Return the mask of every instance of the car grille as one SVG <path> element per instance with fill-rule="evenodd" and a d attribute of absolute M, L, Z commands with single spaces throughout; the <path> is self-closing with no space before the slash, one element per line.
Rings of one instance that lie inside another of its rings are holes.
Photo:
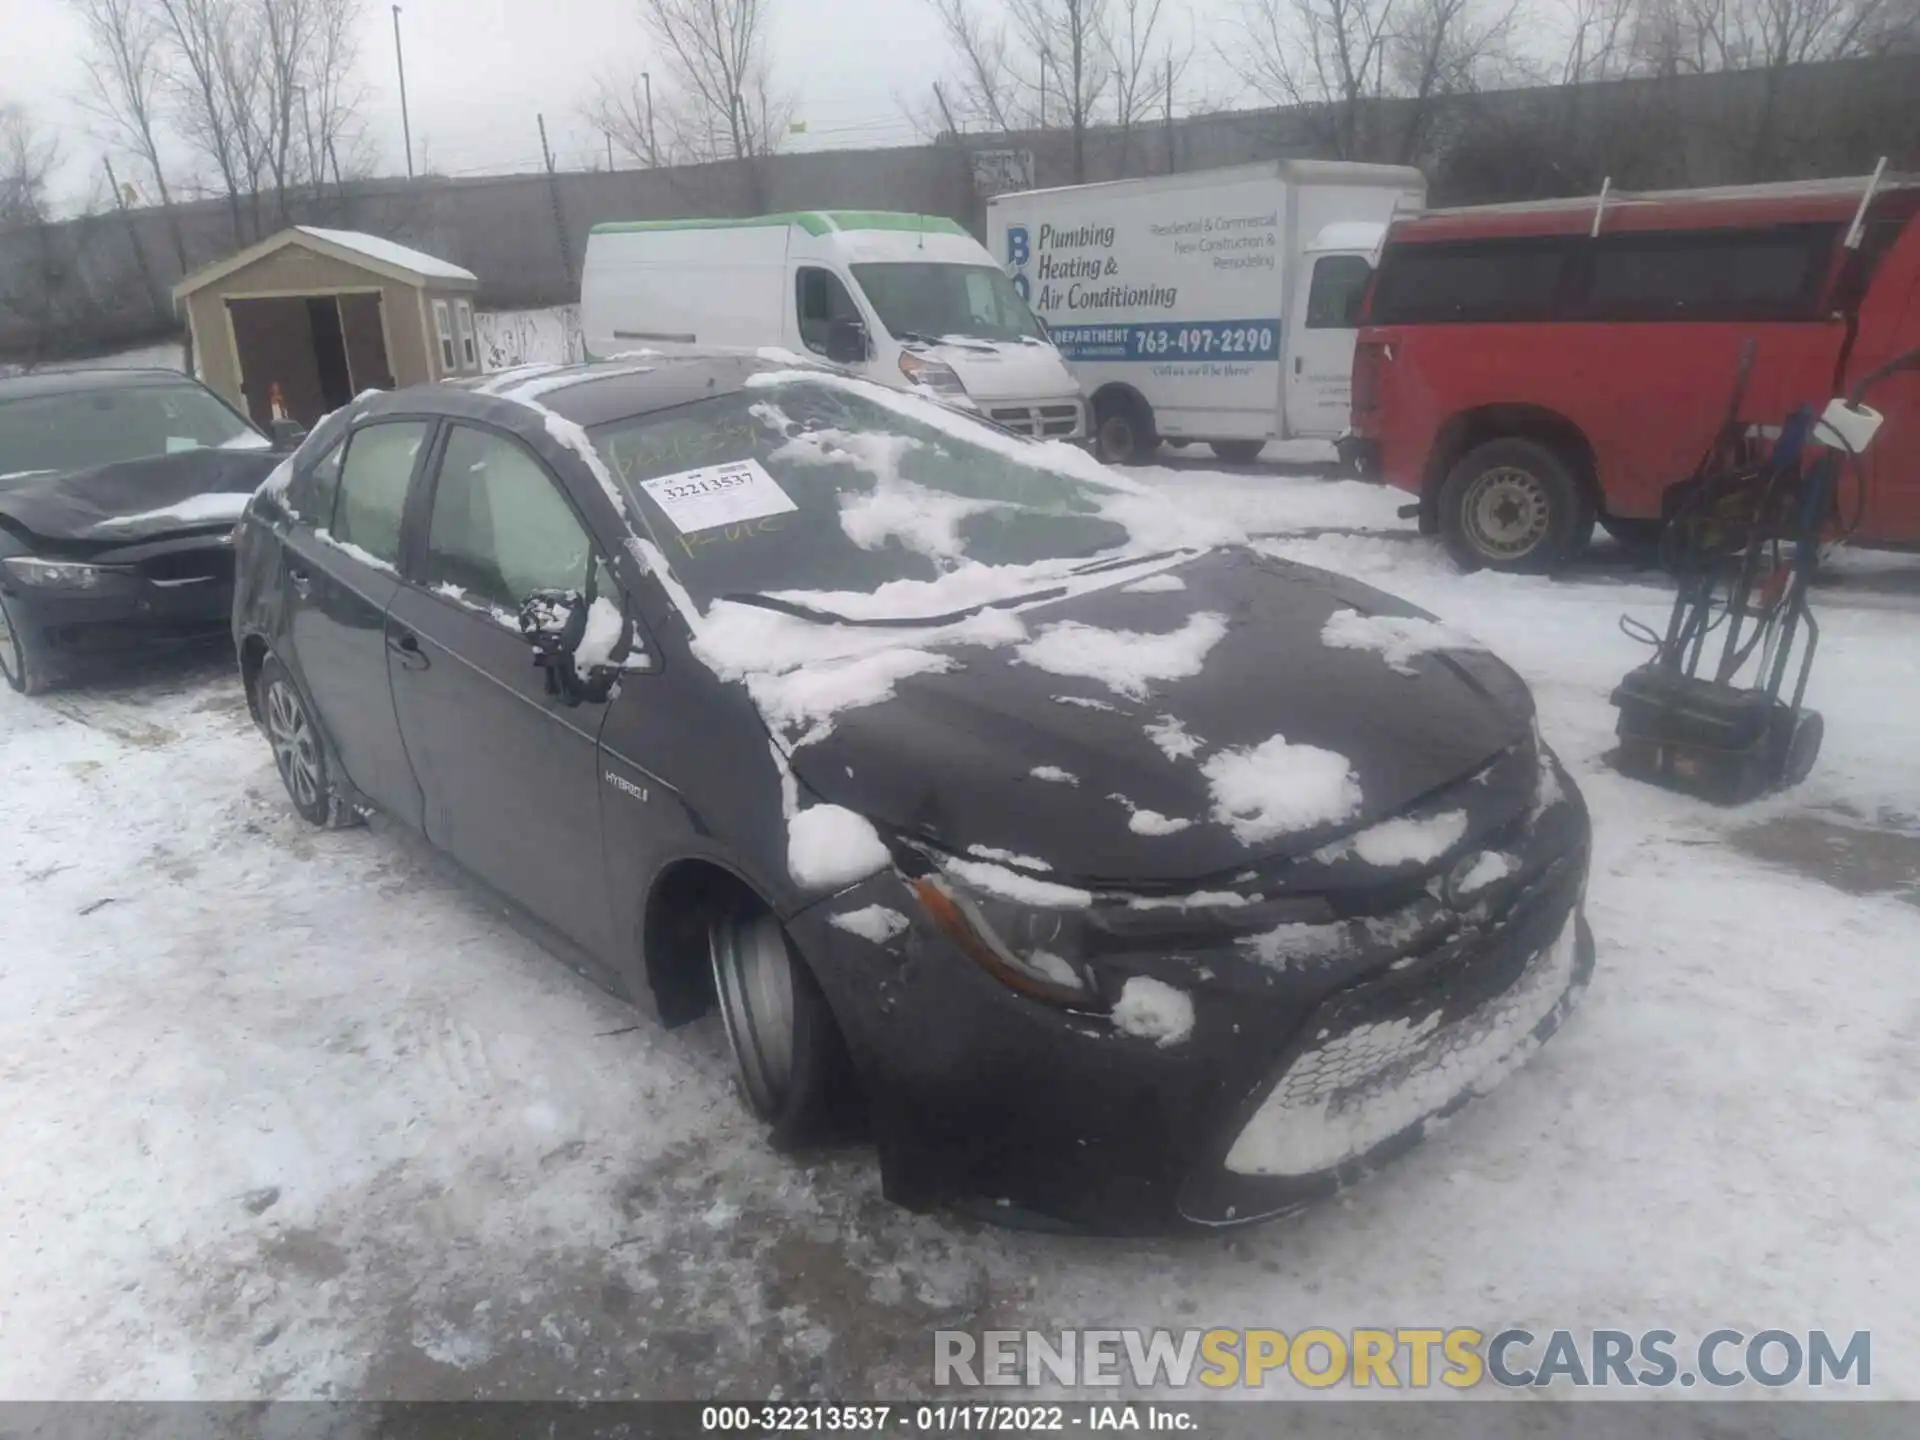
<path fill-rule="evenodd" d="M 140 561 L 135 568 L 142 578 L 159 587 L 170 588 L 209 584 L 230 583 L 234 576 L 234 554 L 231 547 L 223 543 L 168 550 Z"/>
<path fill-rule="evenodd" d="M 1077 402 L 1046 405 L 995 407 L 988 412 L 991 419 L 1004 427 L 1029 436 L 1065 438 L 1079 434 L 1081 427 L 1081 407 Z"/>

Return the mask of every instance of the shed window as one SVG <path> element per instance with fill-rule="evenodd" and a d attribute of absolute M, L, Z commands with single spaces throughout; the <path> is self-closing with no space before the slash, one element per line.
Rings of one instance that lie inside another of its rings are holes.
<path fill-rule="evenodd" d="M 470 301 L 463 299 L 456 302 L 455 313 L 462 364 L 467 370 L 478 370 L 479 366 L 473 310 Z"/>
<path fill-rule="evenodd" d="M 444 300 L 436 300 L 431 303 L 440 350 L 442 374 L 457 372 L 458 366 L 449 303 Z"/>

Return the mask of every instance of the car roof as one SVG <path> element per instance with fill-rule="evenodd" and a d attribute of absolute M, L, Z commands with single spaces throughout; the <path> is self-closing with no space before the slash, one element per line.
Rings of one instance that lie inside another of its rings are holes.
<path fill-rule="evenodd" d="M 752 374 L 798 369 L 833 374 L 833 368 L 790 354 L 716 349 L 656 353 L 638 352 L 611 360 L 564 366 L 526 366 L 492 375 L 445 382 L 440 388 L 508 402 L 532 401 L 583 427 L 593 427 L 739 391 Z"/>
<path fill-rule="evenodd" d="M 0 403 L 19 399 L 112 389 L 150 388 L 174 384 L 198 385 L 197 381 L 183 372 L 162 367 L 138 368 L 95 367 L 66 370 L 50 370 L 0 378 Z"/>

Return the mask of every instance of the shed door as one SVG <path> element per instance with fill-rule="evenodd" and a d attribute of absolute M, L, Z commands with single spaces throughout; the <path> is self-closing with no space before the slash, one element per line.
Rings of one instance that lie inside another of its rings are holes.
<path fill-rule="evenodd" d="M 382 296 L 376 292 L 339 295 L 338 300 L 352 390 L 356 395 L 369 389 L 395 389 L 395 382 L 386 348 L 382 312 Z"/>
<path fill-rule="evenodd" d="M 288 416 L 310 426 L 330 408 L 325 402 L 306 297 L 227 299 L 226 303 L 234 337 L 241 387 L 248 413 L 256 425 L 266 428 L 272 420 L 271 393 L 277 383 Z"/>

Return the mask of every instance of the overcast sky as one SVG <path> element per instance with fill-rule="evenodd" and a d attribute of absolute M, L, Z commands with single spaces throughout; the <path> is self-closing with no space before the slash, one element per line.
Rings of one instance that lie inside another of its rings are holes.
<path fill-rule="evenodd" d="M 561 163 L 578 168 L 604 143 L 579 116 L 596 74 L 623 58 L 644 61 L 644 43 L 632 0 L 403 0 L 402 25 L 415 156 L 448 173 L 537 168 L 540 153 L 535 114 L 543 111 Z M 949 62 L 942 37 L 924 0 L 773 0 L 772 48 L 780 80 L 798 93 L 808 135 L 794 138 L 794 148 L 911 143 L 915 137 L 900 100 L 924 101 Z M 102 147 L 70 100 L 82 82 L 80 33 L 65 0 L 3 0 L 9 62 L 0 74 L 0 100 L 22 103 L 45 125 L 60 132 L 68 154 L 59 196 L 66 205 L 83 196 L 99 169 Z M 364 115 L 386 170 L 404 169 L 390 5 L 367 0 L 360 68 L 369 93 Z M 1178 8 L 1182 28 L 1233 14 L 1234 0 L 1200 0 Z M 1193 72 L 1194 83 L 1221 75 L 1217 61 Z"/>

